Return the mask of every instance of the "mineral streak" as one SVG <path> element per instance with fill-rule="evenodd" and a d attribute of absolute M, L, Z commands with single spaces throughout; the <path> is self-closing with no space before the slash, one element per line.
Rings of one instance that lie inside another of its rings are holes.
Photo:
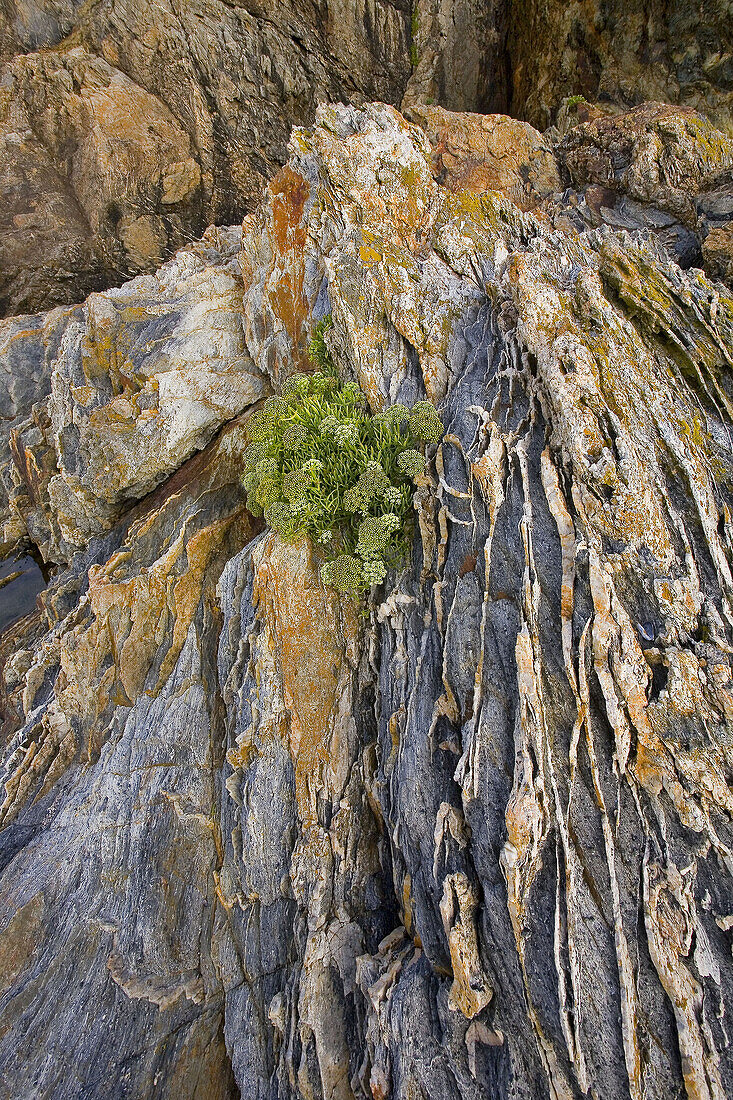
<path fill-rule="evenodd" d="M 298 1100 L 567 1100 L 589 1095 L 610 1100 L 721 1100 L 731 1093 L 733 761 L 733 299 L 706 247 L 730 160 L 730 140 L 691 112 L 652 104 L 609 120 L 600 110 L 557 144 L 510 119 L 417 109 L 411 122 L 384 104 L 320 107 L 314 129 L 295 129 L 287 163 L 241 231 L 215 231 L 160 270 L 72 308 L 3 322 L 1 379 L 8 392 L 2 467 L 7 542 L 37 545 L 58 568 L 36 611 L 2 637 L 4 798 L 0 836 L 0 1094 L 2 1100 L 96 1098 Z M 240 476 L 247 410 L 304 362 L 307 339 L 324 313 L 334 318 L 328 341 L 341 373 L 360 382 L 372 407 L 430 397 L 447 429 L 415 491 L 416 527 L 410 562 L 375 592 L 366 615 L 319 583 L 317 552 L 306 543 L 286 545 L 248 516 Z"/>

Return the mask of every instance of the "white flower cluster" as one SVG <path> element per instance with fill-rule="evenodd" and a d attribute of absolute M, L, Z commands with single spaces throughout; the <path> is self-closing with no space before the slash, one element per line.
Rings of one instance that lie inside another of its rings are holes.
<path fill-rule="evenodd" d="M 375 558 L 363 562 L 362 571 L 365 582 L 370 585 L 380 584 L 385 579 L 387 572 L 387 568 L 383 560 Z"/>
<path fill-rule="evenodd" d="M 358 431 L 356 425 L 352 423 L 340 423 L 335 416 L 329 415 L 322 420 L 319 429 L 321 435 L 331 435 L 339 445 L 344 446 L 358 442 Z"/>

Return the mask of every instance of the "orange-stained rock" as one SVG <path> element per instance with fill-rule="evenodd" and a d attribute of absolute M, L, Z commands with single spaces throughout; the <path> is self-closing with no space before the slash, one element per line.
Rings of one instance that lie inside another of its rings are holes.
<path fill-rule="evenodd" d="M 288 165 L 269 183 L 267 191 L 270 201 L 244 221 L 240 261 L 245 290 L 244 309 L 248 324 L 249 348 L 261 348 L 259 366 L 278 382 L 297 369 L 310 369 L 306 349 L 312 322 L 315 286 L 306 286 L 308 219 L 313 210 L 315 196 L 307 179 Z"/>
<path fill-rule="evenodd" d="M 345 764 L 339 758 L 346 749 L 338 721 L 340 700 L 352 675 L 357 652 L 358 622 L 355 604 L 346 598 L 340 600 L 325 588 L 320 578 L 312 547 L 305 539 L 292 547 L 271 534 L 256 567 L 253 598 L 263 617 L 282 677 L 283 700 L 287 711 L 287 739 L 295 770 L 295 787 L 298 812 L 304 831 L 317 824 L 316 795 L 324 790 L 338 797 L 338 780 Z"/>
<path fill-rule="evenodd" d="M 731 1092 L 730 976 L 733 723 L 733 298 L 723 283 L 674 261 L 657 229 L 679 224 L 668 211 L 614 192 L 609 180 L 551 195 L 535 214 L 498 189 L 455 189 L 435 179 L 427 133 L 384 104 L 322 106 L 314 130 L 294 132 L 289 163 L 241 234 L 215 230 L 162 271 L 55 318 L 25 319 L 3 329 L 8 420 L 9 535 L 33 534 L 69 565 L 52 577 L 38 615 L 0 640 L 8 724 L 2 755 L 6 813 L 0 829 L 0 955 L 8 975 L 0 1027 L 0 1090 L 74 1100 L 80 1090 L 133 1100 L 192 1098 L 471 1100 L 484 1096 L 718 1099 Z M 246 375 L 268 391 L 300 363 L 315 321 L 330 311 L 329 345 L 342 376 L 359 379 L 373 408 L 432 397 L 446 428 L 415 485 L 411 549 L 358 609 L 320 584 L 319 551 L 306 541 L 286 543 L 248 517 L 241 478 L 247 414 L 235 414 L 210 441 L 196 418 Z M 675 141 L 683 141 L 679 181 L 708 236 L 729 216 L 725 169 L 698 195 L 684 175 L 688 157 L 721 135 L 678 129 L 690 116 L 646 111 L 654 124 L 650 181 L 674 183 Z M 640 142 L 630 149 L 629 178 L 640 182 Z M 219 369 L 200 363 L 204 330 Z M 456 120 L 468 156 L 479 137 Z M 167 409 L 167 434 L 152 434 Z"/>
<path fill-rule="evenodd" d="M 179 470 L 175 476 L 128 516 L 123 545 L 101 564 L 90 565 L 86 592 L 75 615 L 60 622 L 57 632 L 41 646 L 16 693 L 22 688 L 22 708 L 27 716 L 47 672 L 56 666 L 54 701 L 30 748 L 20 755 L 8 778 L 0 815 L 6 823 L 17 815 L 26 796 L 46 793 L 81 751 L 84 759 L 96 759 L 109 732 L 109 722 L 116 707 L 131 708 L 142 695 L 156 698 L 172 673 L 202 602 L 209 601 L 225 562 L 258 528 L 245 509 L 241 478 L 246 434 L 241 423 L 228 426 L 211 445 Z M 54 613 L 53 604 L 46 609 L 49 619 Z"/>
<path fill-rule="evenodd" d="M 425 130 L 432 147 L 431 167 L 437 180 L 454 192 L 465 190 L 480 193 L 489 190 L 501 191 L 522 210 L 534 209 L 546 195 L 562 189 L 554 153 L 536 130 L 527 123 L 501 115 L 484 115 L 448 112 L 439 106 L 415 105 L 407 112 L 407 116 Z"/>
<path fill-rule="evenodd" d="M 0 313 L 33 312 L 60 302 L 72 303 L 126 274 L 155 270 L 180 244 L 203 229 L 203 196 L 199 162 L 191 139 L 164 103 L 103 60 L 78 46 L 63 53 L 44 52 L 19 57 L 5 67 L 0 105 L 0 185 L 4 198 L 0 220 Z"/>
<path fill-rule="evenodd" d="M 264 183 L 283 166 L 291 126 L 311 119 L 318 101 L 342 98 L 400 100 L 410 72 L 409 14 L 402 0 L 350 0 L 328 14 L 291 0 L 260 0 L 255 4 L 217 0 L 174 8 L 165 0 L 106 0 L 90 7 L 75 0 L 36 0 L 5 5 L 0 17 L 0 149 L 6 150 L 0 172 L 0 316 L 75 302 L 141 271 L 152 272 L 186 241 L 198 237 L 207 224 L 233 225 L 260 202 Z"/>

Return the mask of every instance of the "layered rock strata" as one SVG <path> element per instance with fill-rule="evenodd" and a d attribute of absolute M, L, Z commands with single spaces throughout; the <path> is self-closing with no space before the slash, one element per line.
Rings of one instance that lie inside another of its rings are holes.
<path fill-rule="evenodd" d="M 74 302 L 139 272 L 153 272 L 181 245 L 198 237 L 208 223 L 232 223 L 260 199 L 263 182 L 284 163 L 291 125 L 311 119 L 316 103 L 324 99 L 400 101 L 410 70 L 408 0 L 369 0 L 329 4 L 204 2 L 172 4 L 164 0 L 106 0 L 101 4 L 49 3 L 6 3 L 0 13 L 0 56 L 7 57 L 0 79 L 0 315 L 23 313 Z"/>
<path fill-rule="evenodd" d="M 312 123 L 317 103 L 329 100 L 356 103 L 377 99 L 406 107 L 440 105 L 452 111 L 508 112 L 543 129 L 563 115 L 568 97 L 584 96 L 614 114 L 652 99 L 700 110 L 719 128 L 732 135 L 733 10 L 730 0 L 706 0 L 699 4 L 606 0 L 602 3 L 539 4 L 529 0 L 329 0 L 323 3 L 274 0 L 94 0 L 4 0 L 0 17 L 0 315 L 6 316 L 70 304 L 138 273 L 155 271 L 180 245 L 199 237 L 206 225 L 234 223 L 259 202 L 263 184 L 284 164 L 291 126 Z M 720 272 L 728 272 L 729 234 L 714 229 L 709 251 Z"/>
<path fill-rule="evenodd" d="M 728 139 L 687 114 L 657 107 L 571 135 L 559 148 L 508 119 L 424 112 L 412 124 L 386 105 L 321 107 L 314 130 L 295 130 L 288 163 L 241 230 L 212 234 L 161 270 L 71 309 L 3 323 L 14 419 L 3 461 L 8 541 L 33 542 L 59 567 L 37 610 L 2 637 L 5 793 L 0 830 L 1 1095 L 42 1097 L 444 1098 L 724 1098 L 733 1086 L 727 1019 L 733 999 L 731 867 L 733 673 L 732 414 L 733 299 L 725 284 L 682 255 L 682 229 L 704 248 L 700 210 L 730 167 Z M 316 320 L 331 313 L 330 348 L 343 376 L 358 380 L 373 409 L 426 397 L 438 404 L 446 431 L 415 491 L 416 526 L 410 560 L 372 595 L 365 614 L 320 584 L 317 553 L 305 542 L 286 546 L 248 516 L 240 478 L 247 409 L 299 367 Z M 628 167 L 613 188 L 603 165 L 624 125 Z M 635 165 L 643 154 L 656 185 L 640 194 Z M 638 224 L 618 225 L 622 206 Z"/>

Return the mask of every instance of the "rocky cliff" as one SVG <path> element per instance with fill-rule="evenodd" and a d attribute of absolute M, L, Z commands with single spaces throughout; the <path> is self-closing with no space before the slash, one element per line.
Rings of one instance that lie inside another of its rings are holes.
<path fill-rule="evenodd" d="M 114 285 L 139 272 L 152 272 L 183 243 L 198 238 L 207 224 L 234 222 L 259 199 L 263 181 L 284 163 L 291 126 L 311 118 L 319 100 L 376 98 L 399 103 L 410 71 L 409 0 L 335 0 L 329 3 L 266 2 L 119 0 L 80 4 L 75 0 L 7 1 L 0 9 L 0 149 L 0 316 L 77 302 L 91 291 Z"/>
<path fill-rule="evenodd" d="M 543 128 L 554 121 L 565 98 L 581 94 L 615 113 L 651 99 L 701 109 L 721 130 L 733 134 L 733 0 L 702 0 L 697 4 L 619 0 L 541 4 L 528 0 L 156 0 L 5 0 L 0 5 L 0 317 L 69 304 L 142 272 L 152 273 L 181 246 L 199 237 L 206 225 L 236 223 L 260 201 L 263 182 L 283 165 L 292 124 L 311 124 L 317 103 L 327 100 L 361 103 L 373 99 L 404 106 L 438 103 L 454 111 L 507 112 Z"/>
<path fill-rule="evenodd" d="M 36 608 L 1 634 L 4 792 L 0 837 L 0 1096 L 5 1100 L 99 1098 L 463 1100 L 603 1098 L 721 1100 L 731 1093 L 733 761 L 733 306 L 730 244 L 732 141 L 694 111 L 652 103 L 621 114 L 571 106 L 554 138 L 506 116 L 455 114 L 434 106 L 322 106 L 313 129 L 295 129 L 287 162 L 241 229 L 212 229 L 159 269 L 72 306 L 1 322 L 3 409 L 0 479 L 4 546 L 33 547 L 54 570 Z M 330 350 L 343 376 L 359 381 L 373 409 L 426 396 L 438 406 L 446 431 L 415 491 L 416 531 L 409 561 L 360 607 L 322 586 L 314 547 L 284 544 L 248 514 L 241 475 L 248 411 L 307 361 L 305 349 L 317 320 L 331 313 Z"/>

